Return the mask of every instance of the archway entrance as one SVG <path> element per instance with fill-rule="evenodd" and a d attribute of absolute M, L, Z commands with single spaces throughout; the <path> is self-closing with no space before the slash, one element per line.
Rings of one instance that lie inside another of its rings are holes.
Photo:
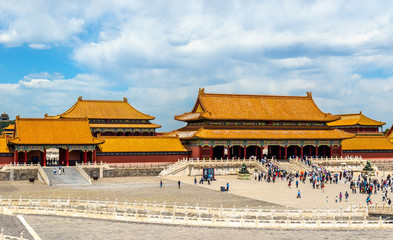
<path fill-rule="evenodd" d="M 213 159 L 219 159 L 223 158 L 224 154 L 224 146 L 215 146 L 213 149 Z"/>
<path fill-rule="evenodd" d="M 230 149 L 230 156 L 234 158 L 244 158 L 244 148 L 241 146 L 232 146 Z"/>
<path fill-rule="evenodd" d="M 292 158 L 301 157 L 301 147 L 294 145 L 290 146 L 288 146 L 287 151 L 288 158 L 290 157 Z"/>

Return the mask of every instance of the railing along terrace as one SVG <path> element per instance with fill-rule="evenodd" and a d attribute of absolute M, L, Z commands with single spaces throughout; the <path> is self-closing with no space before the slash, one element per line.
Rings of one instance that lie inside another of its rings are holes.
<path fill-rule="evenodd" d="M 367 207 L 362 207 L 343 210 L 338 210 L 341 215 L 335 215 L 328 217 L 316 214 L 320 212 L 325 214 L 330 212 L 333 213 L 337 210 L 296 210 L 305 213 L 308 211 L 314 215 L 309 216 L 305 215 L 291 216 L 293 209 L 254 209 L 218 208 L 191 206 L 183 205 L 185 206 L 151 204 L 145 203 L 131 203 L 114 201 L 85 200 L 55 199 L 10 199 L 1 199 L 0 210 L 6 209 L 10 212 L 15 213 L 65 216 L 113 220 L 151 223 L 172 224 L 177 224 L 195 226 L 228 227 L 257 228 L 366 228 L 393 228 L 393 221 L 378 219 L 367 219 Z M 358 211 L 363 210 L 363 215 L 353 215 Z M 267 211 L 271 211 L 274 215 L 263 215 Z M 283 218 L 278 216 L 283 213 Z M 347 211 L 350 215 L 344 215 Z"/>
<path fill-rule="evenodd" d="M 75 199 L 47 198 L 49 199 L 41 198 L 37 199 L 29 198 L 10 198 L 6 199 L 0 198 L 0 206 L 9 207 L 50 207 L 88 209 L 99 209 L 107 211 L 141 211 L 185 213 L 190 214 L 215 214 L 221 216 L 241 215 L 245 217 L 286 217 L 299 218 L 303 217 L 314 218 L 319 217 L 323 218 L 340 217 L 361 217 L 368 216 L 368 207 L 362 206 L 359 202 L 359 205 L 355 205 L 351 204 L 349 208 L 345 209 L 329 209 L 319 210 L 314 208 L 312 209 L 294 209 L 288 208 L 276 209 L 273 207 L 272 209 L 254 208 L 238 208 L 234 205 L 226 208 L 221 205 L 220 207 L 202 206 L 198 204 L 194 206 L 188 205 L 187 203 L 183 205 L 178 205 L 175 203 L 172 205 L 164 203 L 163 204 L 141 202 L 118 201 L 99 200 L 98 198 L 94 200 L 86 199 L 88 200 Z M 393 212 L 389 207 L 385 206 L 385 208 L 379 208 L 391 211 Z"/>
<path fill-rule="evenodd" d="M 19 237 L 7 235 L 4 234 L 4 229 L 1 229 L 0 236 L 0 240 L 28 240 L 23 237 L 23 232 L 21 233 Z"/>
<path fill-rule="evenodd" d="M 360 156 L 349 156 L 341 157 L 343 156 L 337 157 L 337 156 L 335 157 L 308 157 L 304 158 L 307 160 L 316 161 L 331 161 L 329 162 L 336 161 L 364 161 L 362 157 Z"/>

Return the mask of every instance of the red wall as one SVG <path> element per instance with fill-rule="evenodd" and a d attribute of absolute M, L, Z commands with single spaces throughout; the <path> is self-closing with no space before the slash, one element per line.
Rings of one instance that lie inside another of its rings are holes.
<path fill-rule="evenodd" d="M 393 153 L 382 152 L 380 153 L 372 153 L 358 152 L 344 153 L 343 151 L 343 157 L 348 156 L 361 156 L 361 157 L 366 159 L 369 158 L 392 158 L 393 160 Z"/>
<path fill-rule="evenodd" d="M 116 163 L 125 163 L 156 162 L 176 162 L 180 159 L 189 157 L 190 156 L 187 154 L 182 155 L 143 155 L 113 156 L 98 156 L 97 154 L 96 160 L 97 162 Z"/>
<path fill-rule="evenodd" d="M 198 146 L 189 146 L 189 147 L 192 152 L 190 157 L 193 158 L 200 158 L 200 147 Z"/>
<path fill-rule="evenodd" d="M 0 157 L 0 164 L 9 164 L 14 161 L 14 160 L 13 156 L 9 157 Z"/>

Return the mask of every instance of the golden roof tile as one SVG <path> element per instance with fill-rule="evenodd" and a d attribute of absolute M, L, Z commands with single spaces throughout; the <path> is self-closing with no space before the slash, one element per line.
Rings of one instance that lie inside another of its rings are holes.
<path fill-rule="evenodd" d="M 161 136 L 125 136 L 119 137 L 103 136 L 99 138 L 105 141 L 102 145 L 98 146 L 102 152 L 188 152 L 181 143 L 179 138 L 175 137 Z"/>
<path fill-rule="evenodd" d="M 68 110 L 57 117 L 66 118 L 82 118 L 87 117 L 90 119 L 134 119 L 151 120 L 155 118 L 140 112 L 131 106 L 126 98 L 122 101 L 95 100 L 82 100 L 82 97 L 79 97 L 77 102 Z M 51 116 L 45 116 L 48 118 Z"/>
<path fill-rule="evenodd" d="M 393 150 L 393 145 L 391 141 L 385 136 L 382 135 L 378 136 L 365 136 L 357 135 L 356 137 L 349 139 L 343 140 L 342 143 L 342 149 L 345 150 Z"/>
<path fill-rule="evenodd" d="M 162 126 L 160 125 L 151 123 L 147 124 L 99 124 L 91 123 L 90 126 L 92 128 L 159 128 Z"/>
<path fill-rule="evenodd" d="M 44 144 L 57 145 L 63 144 L 72 145 L 99 144 L 103 142 L 93 137 L 89 126 L 89 122 L 87 118 L 59 119 L 45 119 L 23 118 L 16 117 L 16 125 L 15 138 L 10 140 L 11 143 L 21 145 L 42 145 Z"/>
<path fill-rule="evenodd" d="M 335 126 L 333 127 L 344 126 L 354 126 L 358 125 L 367 126 L 381 126 L 386 124 L 383 122 L 377 121 L 367 117 L 360 112 L 361 113 L 352 114 L 348 114 L 336 115 L 341 117 L 342 118 L 338 120 L 333 122 L 328 123 L 329 126 Z"/>
<path fill-rule="evenodd" d="M 307 92 L 307 96 L 279 96 L 257 95 L 220 94 L 205 93 L 203 89 L 199 91 L 196 103 L 192 111 L 181 115 L 175 116 L 175 120 L 188 121 L 203 119 L 220 120 L 256 120 L 279 121 L 320 121 L 325 122 L 337 120 L 339 117 L 329 114 L 324 113 L 318 108 L 313 100 L 311 93 Z"/>
<path fill-rule="evenodd" d="M 347 133 L 336 129 L 324 130 L 279 130 L 263 129 L 243 130 L 221 129 L 207 129 L 201 128 L 200 130 L 192 134 L 191 131 L 187 133 L 186 137 L 180 139 L 191 139 L 195 138 L 202 139 L 258 139 L 275 140 L 279 139 L 284 140 L 306 140 L 310 139 L 333 140 L 337 140 L 349 138 L 354 137 L 354 134 Z"/>
<path fill-rule="evenodd" d="M 7 138 L 5 137 L 0 137 L 0 153 L 9 153 L 11 152 L 8 146 L 7 142 Z"/>
<path fill-rule="evenodd" d="M 8 126 L 3 129 L 5 130 L 14 130 L 15 128 L 15 124 L 12 124 L 8 125 Z"/>

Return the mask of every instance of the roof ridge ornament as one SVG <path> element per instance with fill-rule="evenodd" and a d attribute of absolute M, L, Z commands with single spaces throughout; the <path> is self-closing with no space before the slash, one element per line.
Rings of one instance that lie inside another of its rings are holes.
<path fill-rule="evenodd" d="M 82 96 L 79 96 L 78 99 L 78 101 L 82 101 Z"/>
<path fill-rule="evenodd" d="M 206 89 L 202 88 L 199 88 L 198 94 L 200 95 L 204 95 L 205 94 L 204 90 Z"/>
<path fill-rule="evenodd" d="M 129 100 L 125 97 L 123 97 L 123 102 L 127 103 L 128 101 Z"/>
<path fill-rule="evenodd" d="M 312 98 L 312 92 L 310 91 L 309 93 L 307 90 L 307 97 Z"/>

